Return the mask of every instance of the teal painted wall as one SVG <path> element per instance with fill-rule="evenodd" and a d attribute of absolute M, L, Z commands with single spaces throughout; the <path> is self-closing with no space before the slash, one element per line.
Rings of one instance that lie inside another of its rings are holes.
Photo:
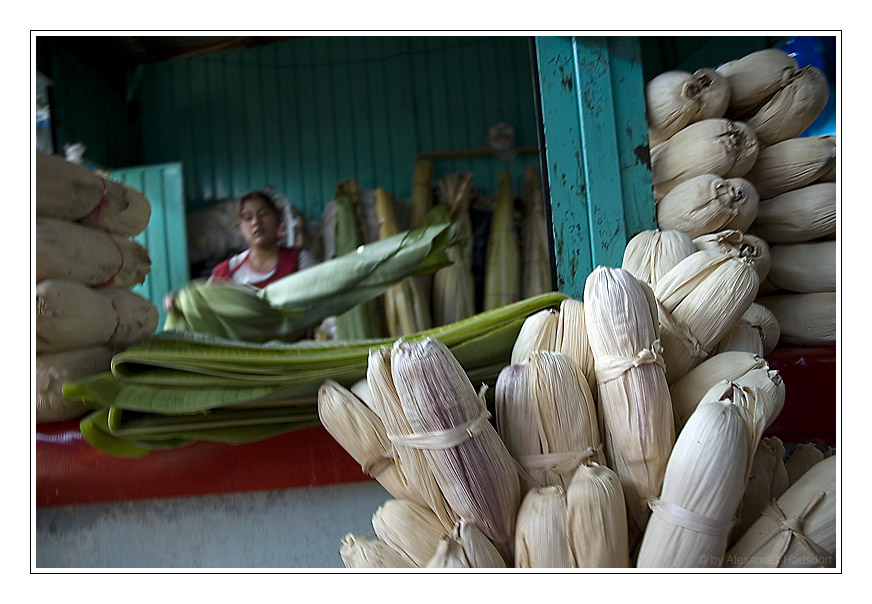
<path fill-rule="evenodd" d="M 284 194 L 309 218 L 317 218 L 340 181 L 355 177 L 363 188 L 383 187 L 400 199 L 410 195 L 414 165 L 419 152 L 481 148 L 489 126 L 502 120 L 515 126 L 517 146 L 536 146 L 536 120 L 527 37 L 397 37 L 314 37 L 284 41 L 253 48 L 227 51 L 143 66 L 135 93 L 142 127 L 142 164 L 181 162 L 184 170 L 185 198 L 189 212 L 267 184 Z M 493 196 L 501 170 L 510 169 L 515 177 L 516 194 L 523 181 L 524 167 L 538 165 L 538 155 L 529 153 L 507 163 L 490 156 L 434 160 L 436 176 L 455 171 L 473 170 L 476 185 Z"/>

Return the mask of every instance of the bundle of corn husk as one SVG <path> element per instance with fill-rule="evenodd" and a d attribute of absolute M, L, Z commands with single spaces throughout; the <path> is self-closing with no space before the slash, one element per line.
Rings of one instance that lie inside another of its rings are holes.
<path fill-rule="evenodd" d="M 595 463 L 586 463 L 579 467 L 566 490 L 566 523 L 569 535 L 569 545 L 575 568 L 623 568 L 629 566 L 627 514 L 623 491 L 617 474 L 606 466 Z"/>
<path fill-rule="evenodd" d="M 752 183 L 743 178 L 724 178 L 716 174 L 702 174 L 680 183 L 656 203 L 659 228 L 684 232 L 692 238 L 726 229 L 734 229 L 744 232 L 751 226 L 757 214 L 759 196 Z"/>
<path fill-rule="evenodd" d="M 790 568 L 835 567 L 837 515 L 837 498 L 836 493 L 837 463 L 835 455 L 818 462 L 776 500 L 768 505 L 757 520 L 728 552 L 725 567 Z"/>
<path fill-rule="evenodd" d="M 756 235 L 745 233 L 735 229 L 727 229 L 727 230 L 711 233 L 694 238 L 693 242 L 697 250 L 716 250 L 736 257 L 747 258 L 753 263 L 761 284 L 767 277 L 771 267 L 771 250 L 766 241 Z"/>
<path fill-rule="evenodd" d="M 514 219 L 514 203 L 512 195 L 512 174 L 508 171 L 504 171 L 499 178 L 498 192 L 487 241 L 483 309 L 488 310 L 502 306 L 520 299 L 521 277 L 521 253 L 518 243 Z"/>
<path fill-rule="evenodd" d="M 515 463 L 493 426 L 489 423 L 484 394 L 477 395 L 463 368 L 447 347 L 439 340 L 428 338 L 418 342 L 397 341 L 391 352 L 391 370 L 396 391 L 412 432 L 408 437 L 392 439 L 423 450 L 425 457 L 448 504 L 461 517 L 475 523 L 500 551 L 506 560 L 512 560 L 515 518 L 520 502 L 520 483 Z"/>
<path fill-rule="evenodd" d="M 629 510 L 637 526 L 643 529 L 649 516 L 647 500 L 659 494 L 667 461 L 674 442 L 674 427 L 672 407 L 661 352 L 655 302 L 649 287 L 623 269 L 597 267 L 587 278 L 584 291 L 584 313 L 588 336 L 595 363 L 597 384 L 599 389 L 598 410 L 608 464 L 619 476 Z"/>
<path fill-rule="evenodd" d="M 756 522 L 768 503 L 780 497 L 789 487 L 789 481 L 784 461 L 785 449 L 783 442 L 777 437 L 763 437 L 758 444 L 754 454 L 748 480 L 738 512 L 738 519 L 730 535 L 731 546 Z"/>
<path fill-rule="evenodd" d="M 560 320 L 560 314 L 556 309 L 548 308 L 530 315 L 523 323 L 513 346 L 510 361 L 512 365 L 518 364 L 526 360 L 530 353 L 539 350 L 552 351 L 556 350 L 557 331 Z"/>
<path fill-rule="evenodd" d="M 691 124 L 678 132 L 666 141 L 651 148 L 651 161 L 655 199 L 659 201 L 678 185 L 700 175 L 715 174 L 725 178 L 742 178 L 753 165 L 760 150 L 755 133 L 747 124 L 722 118 L 712 118 Z"/>
<path fill-rule="evenodd" d="M 452 323 L 473 315 L 475 311 L 475 284 L 472 270 L 473 258 L 474 234 L 469 210 L 470 196 L 473 179 L 472 173 L 465 173 L 444 176 L 438 182 L 443 205 L 447 207 L 449 217 L 454 224 L 456 241 L 447 249 L 447 254 L 452 264 L 437 271 L 433 278 L 432 297 L 434 324 L 441 325 Z"/>
<path fill-rule="evenodd" d="M 770 244 L 781 243 L 799 243 L 834 236 L 836 231 L 836 184 L 831 182 L 813 184 L 786 192 L 771 198 L 761 200 L 753 227 L 755 232 Z"/>
<path fill-rule="evenodd" d="M 569 533 L 567 523 L 567 503 L 565 489 L 560 486 L 544 486 L 527 490 L 518 511 L 515 538 L 515 568 L 571 568 L 575 567 L 569 542 Z"/>
<path fill-rule="evenodd" d="M 822 292 L 836 292 L 836 280 L 837 248 L 836 241 L 826 240 L 806 243 L 782 244 L 774 245 L 771 249 L 772 266 L 769 275 L 769 280 L 777 287 L 783 290 L 799 293 Z"/>
<path fill-rule="evenodd" d="M 696 251 L 695 247 L 691 238 L 688 234 L 679 230 L 665 230 L 655 229 L 640 232 L 629 240 L 625 248 L 621 268 L 653 287 L 659 279 L 679 262 Z"/>
<path fill-rule="evenodd" d="M 424 567 L 436 553 L 440 541 L 446 533 L 444 526 L 429 508 L 407 500 L 393 499 L 387 501 L 377 509 L 372 518 L 372 526 L 378 538 L 405 558 L 415 567 Z"/>
<path fill-rule="evenodd" d="M 796 60 L 785 52 L 773 48 L 754 52 L 732 61 L 726 62 L 715 70 L 716 73 L 726 79 L 730 87 L 730 97 L 728 115 L 735 117 L 741 117 L 756 113 L 758 109 L 789 83 L 799 69 Z"/>
<path fill-rule="evenodd" d="M 35 355 L 35 422 L 42 423 L 71 420 L 86 413 L 88 409 L 81 401 L 64 398 L 61 390 L 64 383 L 74 381 L 81 378 L 110 370 L 110 366 L 113 353 L 111 349 L 105 346 L 95 346 Z"/>
<path fill-rule="evenodd" d="M 499 551 L 473 523 L 460 518 L 450 533 L 442 537 L 434 555 L 426 564 L 426 568 L 506 568 L 506 563 Z"/>
<path fill-rule="evenodd" d="M 645 87 L 646 113 L 649 126 L 649 143 L 653 146 L 668 139 L 680 130 L 690 124 L 705 119 L 723 117 L 729 104 L 730 96 L 729 82 L 709 68 L 703 68 L 691 73 L 679 70 L 666 71 L 651 79 Z"/>
<path fill-rule="evenodd" d="M 586 324 L 583 302 L 568 297 L 560 303 L 558 322 L 554 349 L 572 359 L 580 369 L 586 378 L 595 401 L 598 397 L 594 358 L 590 346 Z"/>
<path fill-rule="evenodd" d="M 795 138 L 789 139 L 772 145 L 761 150 L 754 165 L 745 177 L 754 184 L 761 198 L 766 199 L 821 181 L 835 180 L 836 156 L 836 137 L 830 135 Z"/>
<path fill-rule="evenodd" d="M 735 257 L 716 251 L 703 250 L 695 253 L 683 260 L 660 279 L 654 289 L 654 295 L 657 300 L 667 379 L 670 384 L 674 383 L 704 359 L 715 347 L 722 337 L 751 305 L 757 294 L 759 279 L 752 263 L 748 259 Z"/>
<path fill-rule="evenodd" d="M 774 314 L 765 307 L 753 302 L 750 307 L 724 335 L 719 342 L 715 350 L 715 354 L 730 351 L 741 351 L 753 353 L 762 357 L 768 355 L 776 346 L 780 337 L 780 328 Z"/>
<path fill-rule="evenodd" d="M 414 169 L 412 193 L 410 199 L 409 215 L 407 227 L 410 230 L 420 228 L 425 225 L 425 217 L 433 205 L 433 199 L 432 182 L 434 175 L 434 163 L 429 160 L 423 159 L 416 162 Z"/>
<path fill-rule="evenodd" d="M 381 569 L 404 568 L 414 568 L 413 564 L 405 557 L 377 538 L 370 538 L 356 535 L 349 533 L 341 540 L 340 555 L 345 567 L 351 569 Z"/>
<path fill-rule="evenodd" d="M 813 66 L 807 66 L 795 72 L 784 86 L 775 93 L 770 100 L 751 116 L 746 119 L 747 123 L 755 132 L 758 140 L 762 146 L 769 146 L 798 136 L 815 121 L 826 105 L 829 97 L 829 85 L 825 74 L 819 69 Z"/>
<path fill-rule="evenodd" d="M 501 371 L 497 380 L 495 398 L 497 429 L 507 449 L 525 470 L 524 489 L 553 485 L 566 488 L 578 466 L 590 460 L 605 464 L 597 421 L 596 408 L 586 379 L 574 361 L 558 352 L 539 350 L 533 352 L 521 363 L 508 366 Z"/>
<path fill-rule="evenodd" d="M 789 485 L 793 485 L 812 467 L 824 459 L 824 454 L 822 450 L 812 443 L 799 443 L 784 463 L 788 478 Z"/>
<path fill-rule="evenodd" d="M 528 167 L 525 172 L 526 184 L 522 193 L 525 214 L 521 230 L 523 264 L 522 265 L 521 298 L 524 299 L 553 290 L 550 267 L 548 225 L 541 183 L 538 168 Z"/>
<path fill-rule="evenodd" d="M 790 346 L 833 346 L 836 341 L 836 292 L 815 292 L 811 293 L 784 294 L 763 296 L 756 301 L 770 310 L 776 318 L 781 331 L 780 342 Z"/>

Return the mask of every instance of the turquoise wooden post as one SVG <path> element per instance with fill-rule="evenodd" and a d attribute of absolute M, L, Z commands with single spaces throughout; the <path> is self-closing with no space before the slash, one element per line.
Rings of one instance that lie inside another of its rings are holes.
<path fill-rule="evenodd" d="M 582 300 L 585 278 L 597 265 L 620 266 L 626 241 L 638 232 L 657 227 L 652 187 L 644 97 L 644 85 L 638 39 L 634 37 L 537 37 L 535 41 L 541 112 L 551 209 L 558 291 Z"/>

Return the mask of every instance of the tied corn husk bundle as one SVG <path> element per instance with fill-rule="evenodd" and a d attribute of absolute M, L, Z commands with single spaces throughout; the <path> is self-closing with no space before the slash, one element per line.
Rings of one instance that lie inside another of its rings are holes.
<path fill-rule="evenodd" d="M 705 119 L 723 117 L 729 104 L 730 96 L 730 87 L 728 82 L 720 75 L 710 68 L 701 68 L 692 73 L 679 70 L 670 70 L 662 73 L 651 79 L 645 87 L 646 115 L 649 126 L 649 144 L 654 146 L 668 139 L 680 130 L 690 124 Z"/>
<path fill-rule="evenodd" d="M 483 309 L 487 310 L 506 305 L 520 298 L 521 261 L 514 220 L 514 202 L 512 196 L 512 174 L 508 171 L 504 171 L 499 178 L 498 192 L 487 242 Z"/>
<path fill-rule="evenodd" d="M 719 353 L 729 351 L 741 351 L 753 353 L 762 357 L 768 355 L 776 346 L 780 337 L 780 328 L 774 314 L 765 307 L 756 303 L 752 303 L 748 310 L 743 314 L 734 326 L 727 331 L 716 347 L 715 352 Z"/>
<path fill-rule="evenodd" d="M 319 389 L 317 407 L 319 420 L 327 431 L 361 466 L 362 471 L 376 480 L 393 497 L 425 505 L 417 491 L 409 485 L 395 457 L 383 424 L 378 415 L 365 405 L 354 393 L 332 380 L 325 380 Z"/>
<path fill-rule="evenodd" d="M 116 352 L 144 340 L 153 334 L 158 325 L 159 317 L 156 307 L 148 300 L 128 289 L 116 288 L 93 288 L 76 281 L 50 279 L 37 283 L 35 290 L 36 342 L 37 353 L 83 348 L 98 345 L 106 345 Z"/>
<path fill-rule="evenodd" d="M 533 351 L 523 363 L 509 366 L 501 371 L 496 384 L 495 405 L 498 432 L 508 450 L 524 469 L 524 488 L 556 485 L 567 488 L 576 469 L 583 463 L 590 460 L 605 464 L 597 421 L 596 408 L 586 379 L 573 361 L 560 353 L 549 351 Z"/>
<path fill-rule="evenodd" d="M 655 229 L 640 232 L 629 240 L 625 248 L 621 268 L 629 272 L 638 279 L 653 287 L 659 279 L 679 262 L 696 251 L 695 247 L 691 238 L 688 234 L 679 230 L 665 230 Z"/>
<path fill-rule="evenodd" d="M 825 135 L 789 139 L 772 145 L 761 150 L 754 165 L 746 175 L 747 179 L 753 183 L 761 198 L 766 199 L 803 187 L 834 175 L 836 167 L 836 136 Z"/>
<path fill-rule="evenodd" d="M 775 501 L 767 505 L 759 519 L 752 525 L 729 551 L 726 560 L 726 567 L 788 568 L 835 567 L 837 514 L 836 478 L 837 470 L 836 457 L 827 457 L 813 467 Z"/>
<path fill-rule="evenodd" d="M 799 68 L 795 59 L 779 49 L 763 49 L 749 54 L 739 59 L 727 62 L 716 69 L 716 73 L 726 79 L 730 86 L 729 114 L 738 117 L 753 113 L 787 85 Z"/>
<path fill-rule="evenodd" d="M 599 397 L 596 380 L 594 355 L 591 350 L 586 326 L 583 302 L 570 298 L 561 301 L 560 307 L 555 345 L 555 350 L 567 356 L 575 362 L 586 378 L 595 401 Z"/>
<path fill-rule="evenodd" d="M 753 263 L 761 284 L 767 277 L 771 267 L 771 250 L 766 241 L 756 235 L 750 234 L 734 229 L 728 229 L 715 233 L 711 233 L 697 237 L 693 241 L 697 250 L 716 250 L 736 257 L 747 258 Z"/>
<path fill-rule="evenodd" d="M 760 440 L 754 454 L 748 480 L 738 512 L 738 519 L 730 537 L 731 546 L 756 522 L 769 502 L 775 500 L 783 494 L 789 486 L 784 461 L 785 449 L 781 440 L 776 437 L 765 437 Z"/>
<path fill-rule="evenodd" d="M 781 331 L 780 342 L 788 346 L 833 346 L 836 341 L 836 292 L 816 292 L 812 293 L 784 294 L 760 297 L 757 302 L 767 308 L 775 315 Z"/>
<path fill-rule="evenodd" d="M 341 539 L 340 555 L 345 567 L 351 569 L 378 569 L 401 568 L 415 568 L 409 560 L 380 540 L 354 535 L 350 533 Z"/>
<path fill-rule="evenodd" d="M 413 431 L 410 436 L 400 439 L 402 444 L 421 448 L 449 506 L 461 517 L 475 523 L 500 551 L 506 560 L 512 560 L 515 518 L 520 501 L 520 485 L 515 463 L 493 426 L 489 423 L 484 394 L 477 395 L 462 366 L 443 343 L 432 338 L 417 342 L 396 341 L 391 353 L 391 369 L 395 387 L 405 415 Z"/>
<path fill-rule="evenodd" d="M 538 168 L 528 167 L 525 171 L 526 185 L 522 192 L 525 215 L 521 231 L 523 264 L 522 265 L 521 298 L 523 299 L 554 290 L 551 275 L 549 251 L 548 223 Z"/>
<path fill-rule="evenodd" d="M 756 217 L 759 200 L 759 196 L 753 185 L 745 178 L 734 178 L 726 179 L 716 174 L 702 174 L 679 184 L 657 202 L 657 218 L 659 228 L 684 232 L 692 238 L 726 229 L 736 229 L 743 232 L 749 228 Z"/>
<path fill-rule="evenodd" d="M 655 200 L 659 201 L 678 185 L 700 175 L 715 174 L 725 178 L 742 178 L 756 162 L 759 147 L 754 131 L 746 124 L 721 118 L 712 118 L 691 124 L 666 141 L 651 148 L 651 160 Z"/>
<path fill-rule="evenodd" d="M 573 477 L 566 492 L 567 524 L 569 544 L 575 568 L 625 568 L 629 566 L 627 514 L 623 491 L 617 474 L 605 465 L 591 463 L 580 466 Z"/>
<path fill-rule="evenodd" d="M 469 209 L 471 190 L 473 179 L 473 173 L 463 173 L 443 177 L 438 182 L 443 204 L 448 210 L 448 215 L 455 227 L 455 242 L 447 249 L 447 254 L 452 264 L 437 271 L 433 279 L 433 317 L 436 325 L 443 325 L 456 322 L 475 314 L 475 284 L 472 270 L 473 258 L 474 234 Z"/>
<path fill-rule="evenodd" d="M 420 228 L 425 225 L 425 217 L 433 205 L 433 200 L 432 181 L 434 174 L 434 165 L 432 161 L 428 160 L 418 160 L 415 165 L 414 169 L 412 193 L 410 199 L 410 204 L 408 224 L 408 228 L 413 229 Z"/>
<path fill-rule="evenodd" d="M 103 346 L 94 346 L 77 349 L 35 355 L 35 423 L 63 421 L 83 416 L 89 408 L 80 401 L 68 399 L 63 396 L 61 389 L 63 383 L 109 370 L 113 354 L 110 348 Z"/>
<path fill-rule="evenodd" d="M 407 559 L 414 567 L 424 567 L 435 554 L 441 539 L 446 533 L 444 526 L 430 509 L 410 501 L 394 499 L 387 501 L 377 509 L 372 518 L 372 525 L 375 533 L 379 539 Z"/>
<path fill-rule="evenodd" d="M 384 295 L 384 309 L 390 337 L 398 337 L 429 329 L 432 325 L 429 300 L 420 281 L 413 277 L 407 277 L 386 291 Z M 392 195 L 379 187 L 375 193 L 375 206 L 379 228 L 379 238 L 383 240 L 400 233 L 396 220 L 394 199 Z"/>
<path fill-rule="evenodd" d="M 829 93 L 829 84 L 823 71 L 813 66 L 806 66 L 791 76 L 790 81 L 782 88 L 757 112 L 746 120 L 748 125 L 755 131 L 761 146 L 768 146 L 797 137 L 816 120 L 827 104 Z"/>
<path fill-rule="evenodd" d="M 788 484 L 793 485 L 809 470 L 818 463 L 824 459 L 824 453 L 818 447 L 811 443 L 799 443 L 784 464 L 788 477 Z"/>
<path fill-rule="evenodd" d="M 36 267 L 35 272 L 37 282 L 49 279 L 63 279 L 80 282 L 93 286 L 108 286 L 127 288 L 143 283 L 150 270 L 150 260 L 146 249 L 131 239 L 111 234 L 91 226 L 53 218 L 37 217 L 35 232 Z"/>
<path fill-rule="evenodd" d="M 529 316 L 522 325 L 513 347 L 510 361 L 512 365 L 521 363 L 533 352 L 539 350 L 554 351 L 556 347 L 557 330 L 561 313 L 554 309 L 545 309 Z"/>
<path fill-rule="evenodd" d="M 757 294 L 759 279 L 752 263 L 747 258 L 738 258 L 716 251 L 697 251 L 678 264 L 662 278 L 654 288 L 654 295 L 658 302 L 662 342 L 668 383 L 672 384 L 707 357 L 723 336 L 750 306 Z"/>
<path fill-rule="evenodd" d="M 638 528 L 643 529 L 648 518 L 647 500 L 659 494 L 667 461 L 674 442 L 674 428 L 672 407 L 661 353 L 655 303 L 649 287 L 624 270 L 598 266 L 587 278 L 584 291 L 584 311 L 591 351 L 594 357 L 599 391 L 598 411 L 608 464 L 619 476 L 629 510 Z"/>
<path fill-rule="evenodd" d="M 771 247 L 772 265 L 768 279 L 777 287 L 783 290 L 799 293 L 822 292 L 836 292 L 836 284 L 837 246 L 835 240 L 788 244 L 784 243 Z"/>
<path fill-rule="evenodd" d="M 667 467 L 660 496 L 651 502 L 652 513 L 640 546 L 637 562 L 638 568 L 689 568 L 722 566 L 728 543 L 728 537 L 745 489 L 752 458 L 769 412 L 767 401 L 752 389 L 729 382 L 720 382 L 706 394 L 678 436 Z"/>
<path fill-rule="evenodd" d="M 498 550 L 472 522 L 461 519 L 455 525 L 451 533 L 443 536 L 433 557 L 426 565 L 427 568 L 506 568 L 506 564 Z"/>
<path fill-rule="evenodd" d="M 567 501 L 565 489 L 560 486 L 545 486 L 528 490 L 518 510 L 515 537 L 515 568 L 574 568 L 575 566 L 569 542 L 569 535 L 567 523 Z"/>
<path fill-rule="evenodd" d="M 36 215 L 83 223 L 118 235 L 133 237 L 144 231 L 148 224 L 151 213 L 150 203 L 143 194 L 121 183 L 102 177 L 88 167 L 70 162 L 60 157 L 36 150 L 35 205 Z"/>
<path fill-rule="evenodd" d="M 755 233 L 771 244 L 780 243 L 798 243 L 836 235 L 836 196 L 837 192 L 835 183 L 818 183 L 790 191 L 768 199 L 761 200 L 754 224 Z"/>

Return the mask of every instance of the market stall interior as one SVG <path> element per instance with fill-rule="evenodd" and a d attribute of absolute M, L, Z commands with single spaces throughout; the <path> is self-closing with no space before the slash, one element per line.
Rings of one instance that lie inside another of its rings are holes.
<path fill-rule="evenodd" d="M 328 487 L 349 502 L 302 539 L 312 551 L 290 555 L 277 541 L 208 558 L 211 566 L 426 567 L 744 567 L 764 559 L 778 566 L 835 566 L 837 244 L 836 36 L 523 37 L 501 36 L 124 37 L 36 36 L 36 446 L 37 566 L 202 566 L 204 560 L 175 542 L 172 553 L 114 554 L 72 529 L 133 504 L 146 513 L 170 504 L 189 511 L 191 536 L 210 530 L 195 512 L 206 500 L 225 514 L 244 496 L 315 500 Z M 250 190 L 265 190 L 281 208 L 280 245 L 305 251 L 315 264 L 257 290 L 206 280 L 217 263 L 248 248 L 237 227 L 237 199 Z M 777 539 L 789 514 L 803 516 L 804 527 Z M 236 531 L 257 522 L 259 500 Z M 297 515 L 315 518 L 320 511 L 293 503 Z M 157 532 L 169 530 L 157 515 L 146 522 Z M 170 314 L 162 301 L 172 291 L 177 304 Z"/>

